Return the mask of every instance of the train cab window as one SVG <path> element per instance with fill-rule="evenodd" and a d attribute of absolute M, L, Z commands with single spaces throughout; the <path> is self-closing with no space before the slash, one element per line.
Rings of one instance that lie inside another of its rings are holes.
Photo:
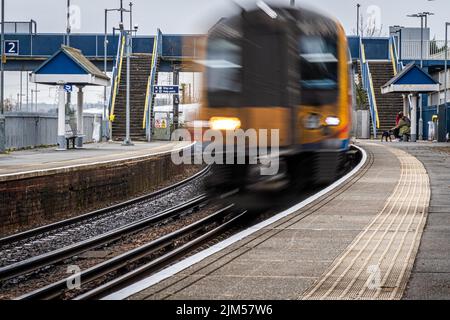
<path fill-rule="evenodd" d="M 301 37 L 299 42 L 300 62 L 301 86 L 301 104 L 310 105 L 319 105 L 335 103 L 338 97 L 338 65 L 337 44 L 336 39 L 330 39 L 318 36 L 305 36 Z"/>
<path fill-rule="evenodd" d="M 241 53 L 241 47 L 229 39 L 214 38 L 216 39 L 210 39 L 208 43 L 207 60 L 201 62 L 206 66 L 206 74 L 208 89 L 208 95 L 209 105 L 213 107 L 234 106 L 239 106 L 240 100 L 240 96 L 242 89 L 241 74 L 242 70 Z"/>
<path fill-rule="evenodd" d="M 246 41 L 244 47 L 244 63 L 245 67 L 243 79 L 244 85 L 244 102 L 246 106 L 282 106 L 286 104 L 285 89 L 287 85 L 285 79 L 286 70 L 285 72 L 284 54 L 283 49 L 285 45 L 283 36 L 278 32 L 257 27 L 246 30 Z"/>

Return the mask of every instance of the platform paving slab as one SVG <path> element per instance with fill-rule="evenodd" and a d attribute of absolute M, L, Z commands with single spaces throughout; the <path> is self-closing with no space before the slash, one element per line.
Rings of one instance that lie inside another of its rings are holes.
<path fill-rule="evenodd" d="M 129 299 L 299 299 L 321 279 L 336 259 L 350 246 L 357 236 L 366 230 L 384 207 L 386 202 L 394 192 L 400 178 L 401 172 L 399 156 L 390 149 L 379 145 L 362 143 L 363 147 L 374 155 L 374 163 L 362 177 L 345 192 L 339 195 L 335 199 L 307 217 L 297 216 L 295 213 L 265 228 L 171 277 L 130 296 Z M 398 235 L 408 234 L 407 228 L 399 228 Z M 351 258 L 356 255 L 351 251 L 347 256 Z M 374 239 L 378 239 L 382 235 L 375 233 Z"/>
<path fill-rule="evenodd" d="M 391 146 L 403 150 L 416 157 L 423 163 L 430 177 L 431 189 L 431 197 L 427 223 L 425 227 L 421 242 L 412 272 L 403 299 L 450 299 L 450 144 L 446 143 L 437 143 L 419 142 L 417 143 L 396 143 Z"/>

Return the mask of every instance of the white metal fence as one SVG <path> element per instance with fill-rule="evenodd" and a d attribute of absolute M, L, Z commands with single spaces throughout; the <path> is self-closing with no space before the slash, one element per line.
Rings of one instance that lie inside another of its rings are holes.
<path fill-rule="evenodd" d="M 400 59 L 405 60 L 417 60 L 421 59 L 421 47 L 422 49 L 422 56 L 423 60 L 440 60 L 444 59 L 445 53 L 445 40 L 426 40 L 422 42 L 419 40 L 406 40 L 401 43 L 400 55 Z"/>
<path fill-rule="evenodd" d="M 5 125 L 6 149 L 19 149 L 42 146 L 56 145 L 57 141 L 57 115 L 41 113 L 30 113 L 10 112 L 5 114 Z M 92 142 L 93 140 L 94 125 L 96 122 L 101 124 L 101 116 L 86 114 L 83 116 L 84 120 L 84 142 Z"/>

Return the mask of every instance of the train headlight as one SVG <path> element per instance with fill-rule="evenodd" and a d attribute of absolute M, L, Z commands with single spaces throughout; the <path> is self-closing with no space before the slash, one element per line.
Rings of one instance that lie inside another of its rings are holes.
<path fill-rule="evenodd" d="M 235 130 L 240 128 L 241 127 L 241 123 L 240 119 L 236 118 L 228 117 L 212 117 L 209 122 L 210 124 L 210 128 L 214 130 Z"/>
<path fill-rule="evenodd" d="M 321 126 L 320 119 L 320 115 L 316 114 L 310 114 L 305 118 L 304 123 L 305 128 L 311 130 L 315 129 L 319 129 Z"/>
<path fill-rule="evenodd" d="M 340 119 L 337 117 L 327 117 L 325 120 L 326 124 L 329 126 L 338 126 L 340 123 Z"/>

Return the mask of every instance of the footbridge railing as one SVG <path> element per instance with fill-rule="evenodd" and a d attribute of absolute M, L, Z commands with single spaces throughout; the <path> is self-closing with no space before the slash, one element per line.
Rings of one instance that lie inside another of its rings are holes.
<path fill-rule="evenodd" d="M 146 129 L 147 139 L 150 140 L 151 138 L 151 127 L 153 104 L 154 91 L 154 87 L 156 84 L 158 68 L 159 59 L 162 54 L 162 32 L 158 29 L 156 37 L 154 43 L 152 55 L 150 76 L 148 78 L 144 111 L 143 120 L 143 124 L 142 122 L 143 129 Z"/>
<path fill-rule="evenodd" d="M 368 62 L 366 59 L 365 49 L 360 37 L 360 43 L 361 71 L 363 86 L 367 93 L 370 113 L 371 117 L 371 122 L 373 131 L 373 135 L 376 136 L 377 134 L 377 129 L 379 129 L 379 118 L 376 99 L 370 67 Z"/>
<path fill-rule="evenodd" d="M 111 125 L 115 118 L 114 110 L 115 112 L 115 104 L 119 86 L 123 62 L 125 43 L 125 35 L 121 34 L 119 38 L 118 51 L 115 60 L 115 64 L 113 68 L 112 75 L 112 80 L 110 97 L 108 105 L 109 107 L 109 113 L 110 129 Z"/>

